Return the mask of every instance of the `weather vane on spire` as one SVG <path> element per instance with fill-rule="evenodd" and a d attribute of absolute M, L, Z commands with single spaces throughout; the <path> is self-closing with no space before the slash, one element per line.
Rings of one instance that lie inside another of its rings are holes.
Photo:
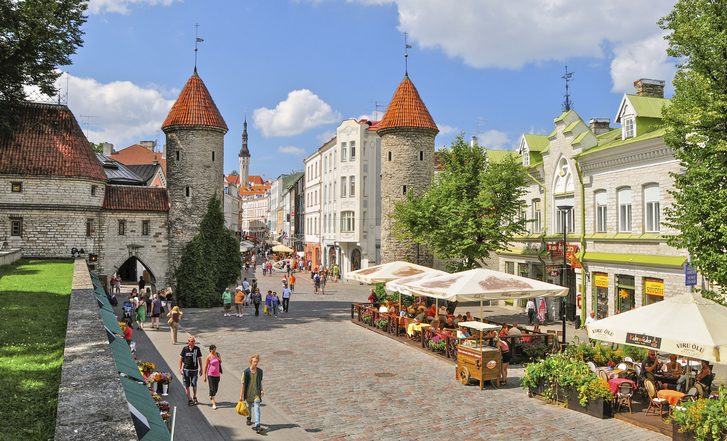
<path fill-rule="evenodd" d="M 407 35 L 408 35 L 405 31 L 404 35 L 405 45 L 404 59 L 405 57 L 405 75 L 409 76 L 408 75 L 408 49 L 412 48 L 412 47 L 409 43 L 408 45 Z"/>
<path fill-rule="evenodd" d="M 563 111 L 567 111 L 571 110 L 572 104 L 573 104 L 570 98 L 569 88 L 569 84 L 572 79 L 574 72 L 568 72 L 567 66 L 566 64 L 564 74 L 561 78 L 565 80 L 565 99 L 563 103 Z"/>
<path fill-rule="evenodd" d="M 199 25 L 197 22 L 195 25 L 195 37 L 194 58 L 194 71 L 196 74 L 197 70 L 197 61 L 198 43 L 204 42 L 204 39 L 203 39 L 198 36 L 198 31 Z"/>

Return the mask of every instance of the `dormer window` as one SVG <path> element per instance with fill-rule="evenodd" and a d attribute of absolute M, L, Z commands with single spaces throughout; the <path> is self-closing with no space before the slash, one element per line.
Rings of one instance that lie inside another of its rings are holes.
<path fill-rule="evenodd" d="M 630 116 L 623 119 L 623 131 L 622 138 L 625 139 L 631 138 L 635 136 L 635 124 L 634 117 Z"/>
<path fill-rule="evenodd" d="M 523 137 L 519 150 L 520 155 L 521 154 L 522 158 L 522 162 L 524 166 L 529 166 L 530 161 L 529 154 L 529 149 L 527 144 L 524 138 Z"/>

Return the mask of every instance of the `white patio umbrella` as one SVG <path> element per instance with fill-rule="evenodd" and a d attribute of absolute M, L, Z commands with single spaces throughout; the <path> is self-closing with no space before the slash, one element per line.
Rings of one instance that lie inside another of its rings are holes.
<path fill-rule="evenodd" d="M 480 301 L 480 316 L 482 319 L 482 302 L 486 300 L 507 300 L 536 297 L 558 297 L 567 295 L 568 288 L 485 268 L 478 268 L 470 270 L 441 276 L 406 284 L 406 289 L 416 295 L 423 295 L 453 301 Z"/>
<path fill-rule="evenodd" d="M 587 326 L 589 338 L 615 343 L 631 345 L 664 352 L 690 358 L 695 358 L 718 363 L 727 364 L 727 307 L 702 297 L 695 293 L 666 298 L 662 301 L 599 320 Z"/>
<path fill-rule="evenodd" d="M 390 281 L 385 284 L 385 289 L 388 293 L 399 292 L 399 310 L 401 310 L 401 295 L 414 296 L 408 289 L 406 284 L 448 274 L 450 274 L 444 271 L 433 269 L 428 269 L 428 271 L 394 280 Z M 438 300 L 437 298 L 436 307 L 438 310 Z"/>
<path fill-rule="evenodd" d="M 403 261 L 395 261 L 358 270 L 347 273 L 346 278 L 368 284 L 379 283 L 383 283 L 402 278 L 418 274 L 432 270 L 431 268 Z"/>

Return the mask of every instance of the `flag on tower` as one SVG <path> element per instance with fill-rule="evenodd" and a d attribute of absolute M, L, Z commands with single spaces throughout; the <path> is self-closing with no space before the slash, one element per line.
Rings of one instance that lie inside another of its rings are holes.
<path fill-rule="evenodd" d="M 204 42 L 204 39 L 199 37 L 196 37 L 196 42 Z"/>

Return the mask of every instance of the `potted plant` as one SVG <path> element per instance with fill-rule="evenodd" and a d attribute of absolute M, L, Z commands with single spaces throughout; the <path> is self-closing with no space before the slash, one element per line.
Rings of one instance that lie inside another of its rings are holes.
<path fill-rule="evenodd" d="M 569 397 L 569 408 L 601 419 L 612 418 L 612 413 L 613 395 L 609 387 L 607 382 L 591 373 L 577 389 L 577 393 Z"/>
<path fill-rule="evenodd" d="M 383 318 L 375 321 L 375 326 L 380 329 L 383 330 L 385 330 L 388 326 L 389 322 L 387 319 Z"/>
<path fill-rule="evenodd" d="M 433 351 L 440 352 L 444 352 L 446 349 L 446 339 L 438 335 L 434 335 L 428 342 L 429 348 Z"/>
<path fill-rule="evenodd" d="M 365 314 L 363 315 L 362 316 L 362 321 L 367 324 L 370 325 L 372 324 L 373 320 L 373 316 L 370 314 Z"/>
<path fill-rule="evenodd" d="M 675 407 L 672 413 L 671 418 L 673 429 L 673 440 L 688 440 L 693 439 L 699 441 L 718 441 L 727 438 L 727 388 L 720 386 L 719 399 L 700 399 L 694 402 L 687 402 Z"/>

